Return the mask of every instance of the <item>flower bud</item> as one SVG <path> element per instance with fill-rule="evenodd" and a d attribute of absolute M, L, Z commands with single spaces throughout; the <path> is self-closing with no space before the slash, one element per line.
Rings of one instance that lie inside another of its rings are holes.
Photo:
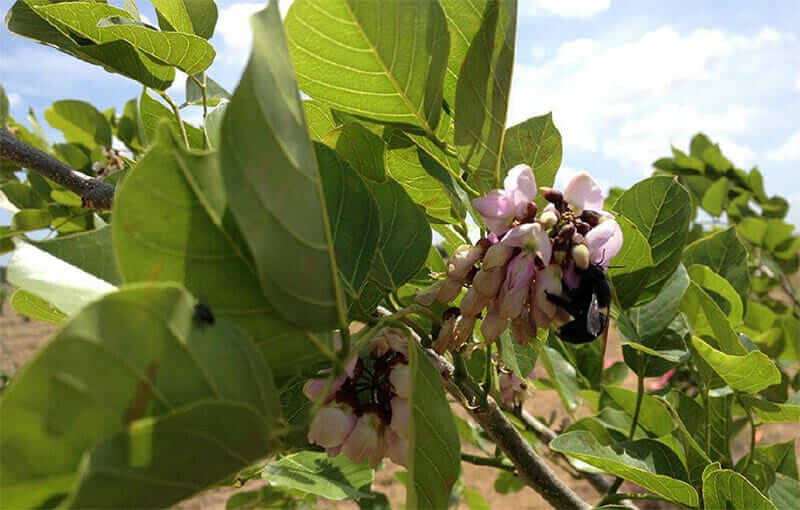
<path fill-rule="evenodd" d="M 500 307 L 499 312 L 501 317 L 512 319 L 518 316 L 522 311 L 529 292 L 529 286 L 535 273 L 535 260 L 534 255 L 524 252 L 515 257 L 509 264 L 504 282 L 501 288 L 499 297 L 500 301 Z"/>
<path fill-rule="evenodd" d="M 408 425 L 410 410 L 409 401 L 405 398 L 397 397 L 392 398 L 391 403 L 392 416 L 390 424 L 390 428 L 397 434 L 403 437 L 408 437 Z"/>
<path fill-rule="evenodd" d="M 408 336 L 404 331 L 397 328 L 389 328 L 385 336 L 387 340 L 389 348 L 406 356 L 408 355 Z"/>
<path fill-rule="evenodd" d="M 476 274 L 472 288 L 482 295 L 490 298 L 496 296 L 503 282 L 505 272 L 502 267 L 497 267 L 497 268 L 489 270 L 482 269 Z"/>
<path fill-rule="evenodd" d="M 591 230 L 591 226 L 587 223 L 583 221 L 578 220 L 576 223 L 576 228 L 578 233 L 584 236 Z"/>
<path fill-rule="evenodd" d="M 500 296 L 499 315 L 504 318 L 511 319 L 518 317 L 522 312 L 528 296 L 528 290 L 525 288 L 517 288 L 504 293 L 502 291 Z"/>
<path fill-rule="evenodd" d="M 432 346 L 435 352 L 441 355 L 447 351 L 454 342 L 456 325 L 459 315 L 453 315 L 444 318 L 444 319 L 437 337 Z"/>
<path fill-rule="evenodd" d="M 497 243 L 489 247 L 483 260 L 482 267 L 484 271 L 495 269 L 505 265 L 511 257 L 515 248 L 501 243 Z"/>
<path fill-rule="evenodd" d="M 521 223 L 528 223 L 533 222 L 538 211 L 538 207 L 535 202 L 529 202 L 526 206 L 525 214 L 521 217 L 517 218 Z"/>
<path fill-rule="evenodd" d="M 457 317 L 453 344 L 451 344 L 451 349 L 456 348 L 469 340 L 472 336 L 476 319 L 474 316 L 463 316 Z"/>
<path fill-rule="evenodd" d="M 587 223 L 591 227 L 596 227 L 600 222 L 600 215 L 598 212 L 591 210 L 587 209 L 582 211 L 580 218 L 583 222 Z"/>
<path fill-rule="evenodd" d="M 390 373 L 389 379 L 396 394 L 402 398 L 407 399 L 409 395 L 409 366 L 404 363 L 399 363 L 393 367 Z"/>
<path fill-rule="evenodd" d="M 503 402 L 508 405 L 513 405 L 523 402 L 527 388 L 527 383 L 518 377 L 514 373 L 507 370 L 504 370 L 500 372 L 498 379 L 501 395 Z"/>
<path fill-rule="evenodd" d="M 356 424 L 356 417 L 348 408 L 346 409 L 333 405 L 322 407 L 316 414 L 310 425 L 308 435 L 308 441 L 326 448 L 336 447 L 345 442 Z"/>
<path fill-rule="evenodd" d="M 564 240 L 567 240 L 572 238 L 576 231 L 575 225 L 569 223 L 560 228 L 558 233 L 558 237 Z"/>
<path fill-rule="evenodd" d="M 381 428 L 380 419 L 372 413 L 366 413 L 360 417 L 342 446 L 342 453 L 354 463 L 368 462 L 374 468 L 383 457 L 387 446 L 382 433 L 378 428 Z"/>
<path fill-rule="evenodd" d="M 461 245 L 455 251 L 447 262 L 447 274 L 448 278 L 456 280 L 463 280 L 472 268 L 480 259 L 484 252 L 483 248 L 479 246 Z"/>
<path fill-rule="evenodd" d="M 476 291 L 475 288 L 470 288 L 462 299 L 460 306 L 461 314 L 465 316 L 476 316 L 485 308 L 488 303 L 490 298 Z"/>
<path fill-rule="evenodd" d="M 528 344 L 528 342 L 536 336 L 536 327 L 531 323 L 529 314 L 525 313 L 518 316 L 511 321 L 511 334 L 514 341 L 518 344 L 524 346 Z"/>
<path fill-rule="evenodd" d="M 448 278 L 443 280 L 436 297 L 436 301 L 443 304 L 450 303 L 457 297 L 461 290 L 462 286 L 462 282 Z"/>
<path fill-rule="evenodd" d="M 566 257 L 566 252 L 563 250 L 557 250 L 553 252 L 553 255 L 552 260 L 554 263 L 559 265 L 563 263 Z"/>
<path fill-rule="evenodd" d="M 561 192 L 548 187 L 539 188 L 542 195 L 547 201 L 556 204 L 563 202 L 564 198 Z"/>
<path fill-rule="evenodd" d="M 572 258 L 575 263 L 576 267 L 582 270 L 586 270 L 589 266 L 590 262 L 590 253 L 588 247 L 584 244 L 579 244 L 572 247 L 571 254 Z"/>
<path fill-rule="evenodd" d="M 543 229 L 548 230 L 555 226 L 558 222 L 560 218 L 557 211 L 554 208 L 550 210 L 546 209 L 539 218 L 539 221 L 543 228 Z"/>
<path fill-rule="evenodd" d="M 408 439 L 390 430 L 386 434 L 387 448 L 386 454 L 394 463 L 407 468 L 407 458 L 409 445 L 408 444 Z"/>
<path fill-rule="evenodd" d="M 481 325 L 481 331 L 486 342 L 491 343 L 495 342 L 505 330 L 507 326 L 507 320 L 500 316 L 497 300 L 493 300 L 490 304 Z"/>
<path fill-rule="evenodd" d="M 441 280 L 436 282 L 428 287 L 419 291 L 416 296 L 415 301 L 420 304 L 427 306 L 429 306 L 435 302 L 438 295 L 445 281 Z"/>

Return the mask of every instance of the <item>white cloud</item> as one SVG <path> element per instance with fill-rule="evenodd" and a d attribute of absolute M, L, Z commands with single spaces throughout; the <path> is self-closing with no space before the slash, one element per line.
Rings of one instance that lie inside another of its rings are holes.
<path fill-rule="evenodd" d="M 566 17 L 589 17 L 606 10 L 610 7 L 611 0 L 527 0 L 522 5 L 522 15 L 536 15 L 542 13 Z"/>
<path fill-rule="evenodd" d="M 798 90 L 800 90 L 800 74 L 798 74 L 796 78 L 795 85 Z"/>
<path fill-rule="evenodd" d="M 216 29 L 218 33 L 222 36 L 224 43 L 230 48 L 244 51 L 245 53 L 249 53 L 252 37 L 249 20 L 253 14 L 265 8 L 264 2 L 241 2 L 229 6 L 223 9 L 220 13 Z M 280 0 L 278 5 L 282 17 L 284 17 L 293 0 Z"/>
<path fill-rule="evenodd" d="M 800 129 L 791 135 L 790 138 L 779 147 L 769 152 L 767 157 L 771 160 L 784 162 L 787 161 L 800 161 Z"/>
<path fill-rule="evenodd" d="M 22 103 L 22 98 L 20 94 L 13 92 L 9 93 L 8 93 L 7 97 L 9 102 L 9 107 L 13 108 Z"/>
<path fill-rule="evenodd" d="M 634 40 L 611 46 L 597 40 L 584 38 L 563 43 L 551 58 L 534 65 L 517 65 L 512 86 L 509 122 L 513 124 L 535 115 L 551 111 L 564 139 L 565 146 L 600 153 L 629 167 L 649 171 L 649 164 L 660 154 L 666 154 L 670 141 L 685 147 L 691 135 L 702 129 L 739 165 L 744 166 L 755 158 L 754 151 L 737 140 L 758 126 L 753 121 L 761 112 L 746 105 L 751 97 L 741 99 L 741 84 L 759 80 L 758 66 L 763 51 L 794 38 L 767 27 L 751 35 L 731 34 L 720 30 L 700 29 L 684 34 L 669 26 L 663 26 Z M 760 104 L 754 96 L 751 104 Z"/>

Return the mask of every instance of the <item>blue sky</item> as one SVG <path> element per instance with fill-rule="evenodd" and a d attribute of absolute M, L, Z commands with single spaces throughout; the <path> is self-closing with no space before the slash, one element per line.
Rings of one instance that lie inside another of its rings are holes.
<path fill-rule="evenodd" d="M 597 175 L 603 185 L 627 186 L 649 174 L 651 161 L 668 153 L 670 144 L 686 149 L 691 135 L 701 130 L 720 143 L 724 152 L 740 167 L 758 166 L 764 174 L 768 192 L 784 195 L 792 201 L 791 220 L 800 224 L 800 40 L 800 7 L 796 0 L 773 1 L 605 0 L 519 0 L 520 11 L 515 68 L 508 125 L 551 110 L 565 142 L 560 182 L 581 169 Z M 139 94 L 141 88 L 133 82 L 11 34 L 3 27 L 0 31 L 0 79 L 10 96 L 13 116 L 22 120 L 31 105 L 55 140 L 58 135 L 42 120 L 42 113 L 55 99 L 86 99 L 101 108 L 122 107 L 125 101 Z M 248 15 L 266 4 L 218 0 L 220 18 L 213 41 L 219 53 L 208 74 L 232 91 L 246 62 L 250 41 Z M 182 100 L 183 81 L 178 79 L 169 94 Z M 151 7 L 141 0 L 138 5 L 148 19 L 156 19 Z M 199 120 L 199 112 L 187 112 L 188 119 Z M 281 0 L 282 11 L 291 1 Z"/>

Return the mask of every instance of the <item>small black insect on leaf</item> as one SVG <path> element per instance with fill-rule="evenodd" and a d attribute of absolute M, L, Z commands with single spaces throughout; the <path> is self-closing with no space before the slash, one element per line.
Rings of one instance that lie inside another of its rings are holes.
<path fill-rule="evenodd" d="M 196 320 L 203 324 L 212 325 L 215 323 L 215 319 L 211 309 L 208 305 L 198 302 L 194 308 L 194 316 Z"/>

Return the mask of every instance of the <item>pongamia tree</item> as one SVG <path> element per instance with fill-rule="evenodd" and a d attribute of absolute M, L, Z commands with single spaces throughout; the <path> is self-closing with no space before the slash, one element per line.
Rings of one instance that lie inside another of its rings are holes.
<path fill-rule="evenodd" d="M 121 9 L 104 3 L 16 0 L 6 18 L 10 30 L 143 85 L 143 92 L 118 112 L 71 100 L 55 102 L 44 117 L 64 138 L 51 145 L 32 112 L 26 126 L 10 117 L 5 93 L 0 94 L 0 206 L 14 213 L 10 225 L 0 227 L 0 250 L 12 253 L 6 278 L 16 289 L 10 304 L 21 314 L 60 325 L 59 331 L 13 379 L 0 400 L 0 505 L 4 508 L 147 508 L 168 506 L 210 487 L 267 479 L 270 485 L 255 491 L 246 486 L 229 500 L 228 508 L 312 506 L 316 497 L 357 500 L 364 508 L 389 504 L 371 485 L 375 471 L 389 461 L 406 468 L 407 508 L 446 508 L 463 495 L 471 509 L 484 504 L 480 494 L 459 480 L 462 462 L 494 467 L 502 490 L 534 489 L 556 509 L 590 508 L 550 467 L 554 461 L 598 489 L 594 502 L 607 508 L 635 507 L 637 500 L 661 500 L 689 508 L 794 509 L 800 495 L 794 443 L 758 444 L 756 431 L 767 424 L 800 421 L 797 378 L 791 379 L 800 351 L 799 297 L 792 286 L 800 246 L 782 197 L 767 197 L 759 170 L 740 171 L 702 134 L 692 140 L 691 149 L 657 161 L 655 174 L 627 189 L 602 190 L 588 173 L 577 174 L 563 190 L 552 189 L 562 156 L 561 135 L 549 114 L 506 128 L 517 19 L 515 0 L 295 0 L 283 22 L 274 1 L 251 19 L 254 49 L 232 95 L 204 73 L 216 55 L 209 42 L 218 13 L 212 0 L 154 0 L 159 28 L 142 23 L 133 1 Z M 542 391 L 557 391 L 570 419 L 557 426 L 523 408 Z M 186 104 L 178 105 L 167 93 L 177 69 L 187 73 Z M 605 364 L 609 330 L 621 338 L 624 362 Z M 187 104 L 203 108 L 202 126 L 180 120 Z M 735 459 L 730 443 L 739 433 L 749 435 L 747 451 Z M 637 382 L 635 391 L 621 384 L 628 376 Z M 546 377 L 529 377 L 538 363 Z"/>

